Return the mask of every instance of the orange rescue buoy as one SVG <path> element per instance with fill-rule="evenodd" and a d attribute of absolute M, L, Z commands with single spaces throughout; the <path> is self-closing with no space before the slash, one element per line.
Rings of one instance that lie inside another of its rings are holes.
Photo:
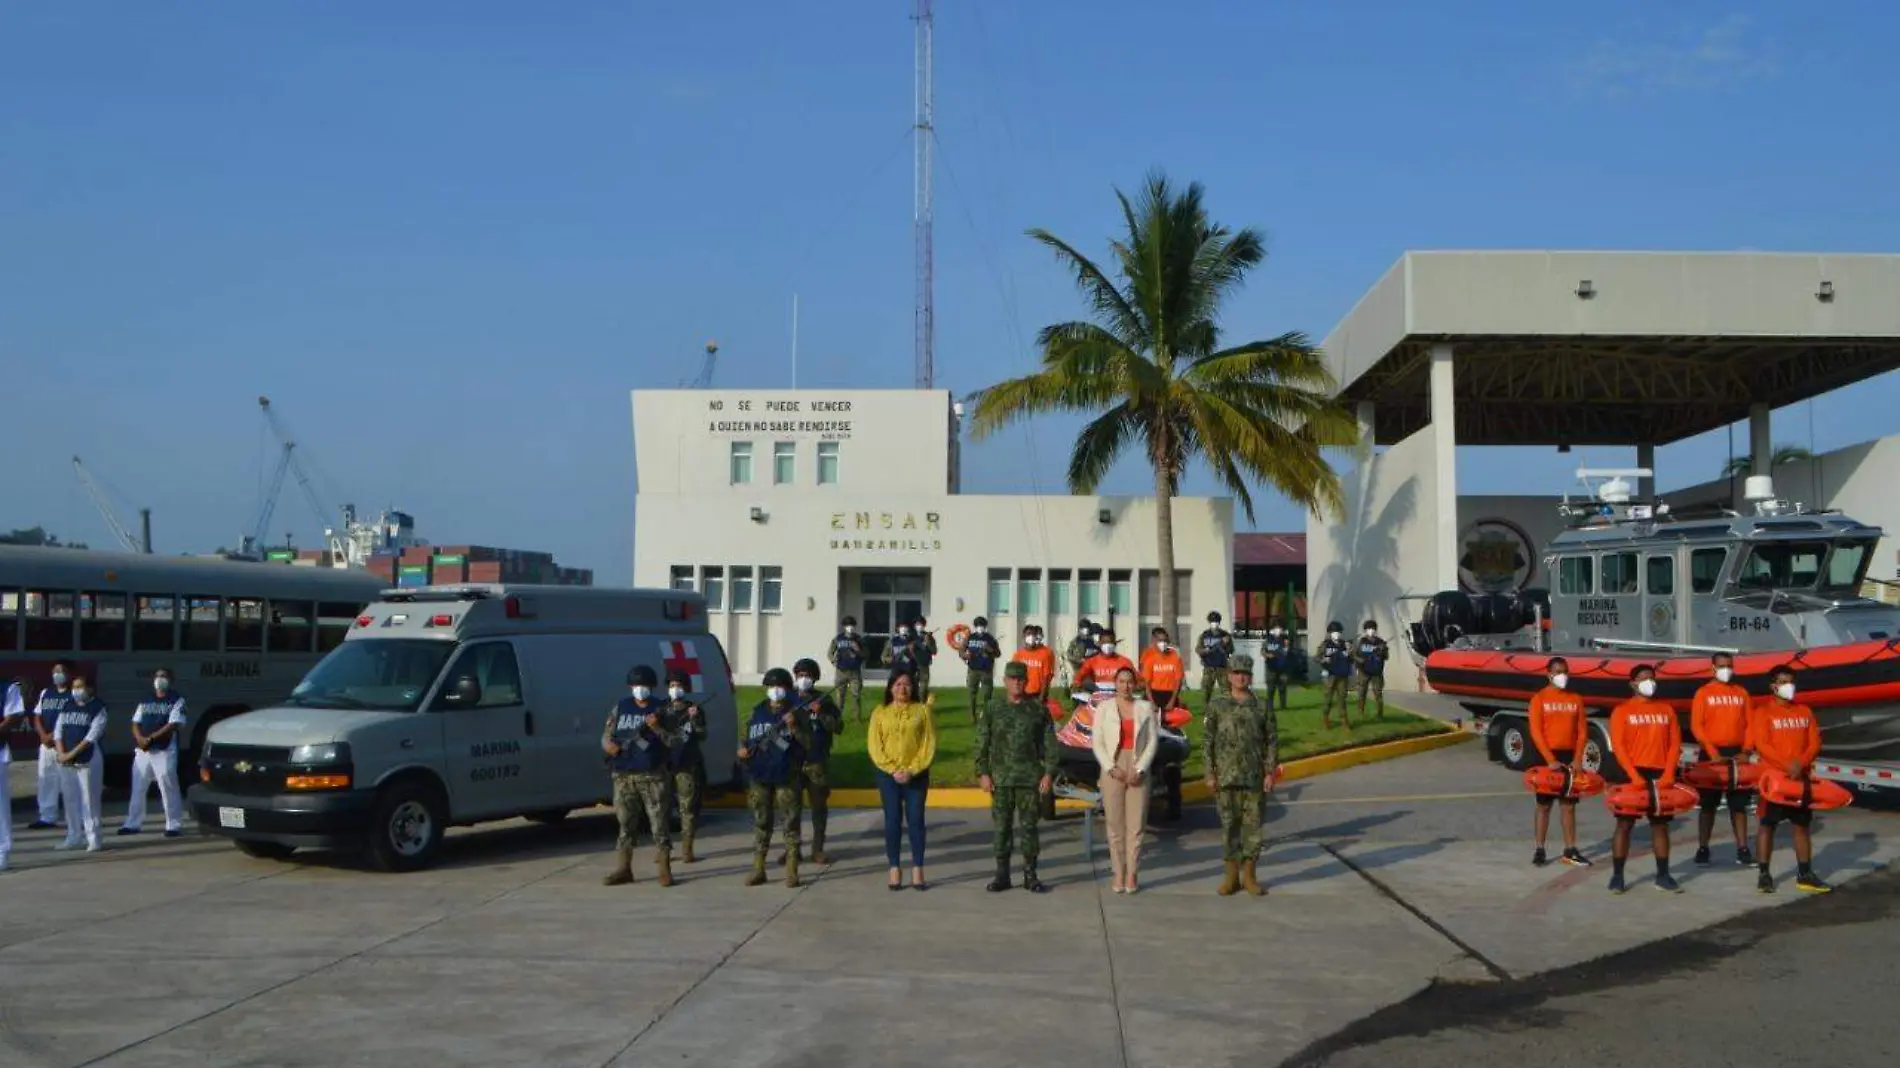
<path fill-rule="evenodd" d="M 1678 782 L 1664 788 L 1650 782 L 1636 782 L 1621 785 L 1608 789 L 1604 796 L 1608 807 L 1613 814 L 1620 817 L 1655 817 L 1670 818 L 1697 808 L 1699 798 L 1695 790 Z"/>
<path fill-rule="evenodd" d="M 1754 789 L 1764 770 L 1764 766 L 1737 759 L 1703 761 L 1689 765 L 1682 773 L 1681 780 L 1696 789 L 1717 790 L 1747 790 Z"/>
<path fill-rule="evenodd" d="M 1578 798 L 1592 796 L 1602 792 L 1606 786 L 1605 780 L 1599 774 L 1586 770 L 1573 772 L 1568 766 L 1537 766 L 1526 771 L 1524 777 L 1526 787 L 1535 794 L 1545 796 Z"/>
<path fill-rule="evenodd" d="M 1765 801 L 1786 807 L 1825 810 L 1847 807 L 1852 801 L 1852 794 L 1839 784 L 1826 780 L 1811 779 L 1805 782 L 1795 780 L 1778 769 L 1770 768 L 1761 774 L 1757 787 L 1760 797 Z"/>
<path fill-rule="evenodd" d="M 1162 722 L 1168 729 L 1179 730 L 1192 720 L 1192 712 L 1184 706 L 1176 706 L 1163 713 Z"/>
<path fill-rule="evenodd" d="M 958 623 L 949 628 L 946 636 L 948 643 L 953 650 L 960 652 L 964 649 L 971 631 L 970 627 L 962 623 Z"/>

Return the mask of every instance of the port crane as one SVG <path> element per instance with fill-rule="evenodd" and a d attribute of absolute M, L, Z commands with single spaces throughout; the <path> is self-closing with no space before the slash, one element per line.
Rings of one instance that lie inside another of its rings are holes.
<path fill-rule="evenodd" d="M 105 494 L 90 473 L 79 456 L 75 455 L 71 461 L 78 478 L 116 538 L 130 552 L 151 554 L 150 508 L 140 508 L 142 538 L 134 536 L 119 517 Z"/>

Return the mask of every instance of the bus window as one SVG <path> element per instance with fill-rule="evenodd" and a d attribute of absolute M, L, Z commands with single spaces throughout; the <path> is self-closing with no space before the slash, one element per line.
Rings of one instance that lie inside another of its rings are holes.
<path fill-rule="evenodd" d="M 175 628 L 177 600 L 169 596 L 140 595 L 133 598 L 132 647 L 134 651 L 169 652 L 174 650 L 176 641 Z"/>
<path fill-rule="evenodd" d="M 230 612 L 227 618 L 225 650 L 252 652 L 262 651 L 264 643 L 264 607 L 261 599 L 249 598 L 232 598 L 230 602 Z"/>
<path fill-rule="evenodd" d="M 68 592 L 46 591 L 32 591 L 26 594 L 25 646 L 26 651 L 67 652 L 73 651 L 75 618 L 73 594 Z"/>
<path fill-rule="evenodd" d="M 113 592 L 89 592 L 81 595 L 80 647 L 81 651 L 125 651 L 127 638 L 126 594 Z"/>
<path fill-rule="evenodd" d="M 222 600 L 215 597 L 188 597 L 182 603 L 183 619 L 180 631 L 180 648 L 185 651 L 208 652 L 218 652 Z"/>
<path fill-rule="evenodd" d="M 18 649 L 21 626 L 20 618 L 22 603 L 20 591 L 13 589 L 0 590 L 0 652 L 10 652 Z"/>
<path fill-rule="evenodd" d="M 268 637 L 269 651 L 280 653 L 309 653 L 312 648 L 314 633 L 313 604 L 309 602 L 273 600 L 269 602 L 269 624 Z"/>
<path fill-rule="evenodd" d="M 317 652 L 322 653 L 327 652 L 341 644 L 363 607 L 352 603 L 325 602 L 318 605 Z"/>

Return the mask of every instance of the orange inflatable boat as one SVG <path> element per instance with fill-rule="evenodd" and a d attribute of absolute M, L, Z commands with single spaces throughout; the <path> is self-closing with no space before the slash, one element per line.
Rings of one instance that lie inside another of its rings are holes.
<path fill-rule="evenodd" d="M 1699 762 L 1686 766 L 1680 780 L 1697 789 L 1720 790 L 1753 790 L 1764 770 L 1762 765 L 1736 759 Z"/>
<path fill-rule="evenodd" d="M 1805 782 L 1794 780 L 1778 769 L 1768 769 L 1762 773 L 1757 786 L 1761 799 L 1785 807 L 1824 810 L 1846 807 L 1852 803 L 1852 793 L 1836 783 L 1826 780 L 1812 780 Z"/>
<path fill-rule="evenodd" d="M 1598 774 L 1587 770 L 1574 772 L 1569 767 L 1549 766 L 1537 766 L 1526 771 L 1524 777 L 1526 787 L 1535 794 L 1545 796 L 1579 798 L 1593 796 L 1605 790 L 1605 780 Z"/>
<path fill-rule="evenodd" d="M 1678 782 L 1662 789 L 1654 783 L 1626 783 L 1610 789 L 1605 794 L 1606 804 L 1614 815 L 1621 817 L 1674 817 L 1697 808 L 1699 798 L 1695 790 Z"/>

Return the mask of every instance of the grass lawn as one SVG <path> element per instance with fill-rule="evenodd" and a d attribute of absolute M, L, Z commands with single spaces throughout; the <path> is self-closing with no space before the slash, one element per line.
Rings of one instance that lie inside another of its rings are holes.
<path fill-rule="evenodd" d="M 1399 710 L 1388 703 L 1385 719 L 1371 719 L 1348 732 L 1336 726 L 1328 731 L 1321 726 L 1322 691 L 1316 687 L 1293 687 L 1289 692 L 1291 708 L 1279 714 L 1282 762 L 1380 742 L 1438 733 L 1449 728 L 1443 723 Z M 973 754 L 974 732 L 968 709 L 968 692 L 961 689 L 935 688 L 938 750 L 931 777 L 934 786 L 974 786 Z M 829 768 L 834 788 L 872 788 L 874 781 L 863 730 L 847 708 L 845 734 L 835 741 Z M 1202 776 L 1200 701 L 1197 692 L 1187 699 L 1197 715 L 1186 730 L 1194 745 L 1184 774 L 1189 782 Z M 740 687 L 737 693 L 742 720 L 764 696 L 762 687 Z M 867 718 L 875 704 L 871 687 L 867 685 L 865 710 Z"/>

